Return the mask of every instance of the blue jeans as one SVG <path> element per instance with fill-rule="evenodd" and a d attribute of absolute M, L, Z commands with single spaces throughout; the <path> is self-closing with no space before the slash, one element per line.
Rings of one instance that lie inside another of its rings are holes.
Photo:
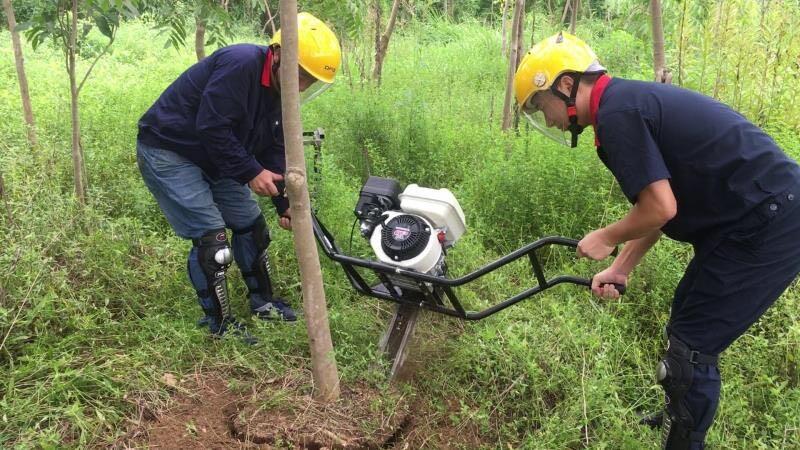
<path fill-rule="evenodd" d="M 241 184 L 232 179 L 211 179 L 196 165 L 174 152 L 152 147 L 137 141 L 137 162 L 144 181 L 176 234 L 184 239 L 197 239 L 209 232 L 226 228 L 233 230 L 233 252 L 237 264 L 243 272 L 249 272 L 256 260 L 258 251 L 250 229 L 262 212 L 249 187 Z M 187 267 L 192 282 L 198 294 L 206 290 L 207 280 L 197 259 L 197 249 L 193 247 L 189 254 Z M 257 291 L 257 282 L 253 276 L 246 276 L 245 280 L 250 290 L 250 305 L 253 311 L 272 299 L 264 299 Z M 210 300 L 199 294 L 200 305 L 208 309 Z"/>
<path fill-rule="evenodd" d="M 156 148 L 137 142 L 137 162 L 144 181 L 170 224 L 178 236 L 188 239 L 195 239 L 212 230 L 224 228 L 243 229 L 251 225 L 262 212 L 249 187 L 227 178 L 212 180 L 196 165 L 174 152 Z"/>

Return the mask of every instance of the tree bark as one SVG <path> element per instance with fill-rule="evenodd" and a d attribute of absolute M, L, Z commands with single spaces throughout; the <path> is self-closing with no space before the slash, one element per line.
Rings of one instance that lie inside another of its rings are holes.
<path fill-rule="evenodd" d="M 535 40 L 536 22 L 535 24 L 536 18 L 535 0 L 533 0 L 531 4 L 532 19 L 531 20 L 531 37 L 530 44 L 531 48 L 536 42 Z"/>
<path fill-rule="evenodd" d="M 5 207 L 7 219 L 7 223 L 9 226 L 14 225 L 13 215 L 9 204 L 4 182 L 3 174 L 0 170 L 0 196 L 3 200 Z"/>
<path fill-rule="evenodd" d="M 382 67 L 388 48 L 389 42 L 395 26 L 399 8 L 400 0 L 394 0 L 386 28 L 384 32 L 378 40 L 377 45 L 375 59 L 375 64 L 373 70 L 372 78 L 376 81 L 379 87 L 381 82 Z"/>
<path fill-rule="evenodd" d="M 515 73 L 520 64 L 524 54 L 523 46 L 524 44 L 523 40 L 524 34 L 525 12 L 525 0 L 521 0 L 521 11 L 516 32 L 516 59 L 514 62 Z M 514 108 L 513 128 L 518 131 L 519 119 L 519 109 Z"/>
<path fill-rule="evenodd" d="M 32 149 L 38 147 L 38 141 L 27 79 L 24 67 L 24 61 L 19 34 L 16 30 L 16 21 L 13 7 L 10 0 L 3 0 L 3 7 L 6 15 L 11 36 L 19 85 L 20 93 L 22 101 L 25 124 L 28 141 Z"/>
<path fill-rule="evenodd" d="M 268 22 L 264 25 L 264 30 L 266 30 L 266 26 L 268 23 L 271 27 L 272 34 L 270 35 L 273 37 L 275 36 L 276 32 L 274 21 L 274 17 L 273 17 L 270 9 L 268 0 L 264 0 L 265 9 L 268 17 Z"/>
<path fill-rule="evenodd" d="M 196 28 L 195 37 L 195 49 L 197 60 L 198 62 L 205 58 L 205 36 L 206 26 L 205 19 L 195 15 Z"/>
<path fill-rule="evenodd" d="M 524 34 L 525 12 L 525 0 L 522 0 L 520 4 L 520 14 L 517 25 L 516 36 L 516 48 L 517 50 L 516 59 L 514 63 L 515 71 L 518 67 L 521 61 L 523 54 L 523 48 L 524 44 L 523 40 Z"/>
<path fill-rule="evenodd" d="M 580 3 L 580 0 L 572 0 L 571 13 L 569 32 L 572 34 L 575 34 L 576 25 Z"/>
<path fill-rule="evenodd" d="M 569 12 L 572 6 L 572 1 L 574 0 L 565 0 L 564 8 L 563 11 L 560 24 L 565 24 L 568 12 Z"/>
<path fill-rule="evenodd" d="M 661 6 L 660 0 L 650 0 L 651 24 L 653 39 L 653 53 L 655 81 L 668 84 L 671 83 L 671 75 L 666 67 L 665 58 L 665 46 L 663 30 Z"/>
<path fill-rule="evenodd" d="M 286 178 L 289 197 L 295 248 L 300 270 L 305 318 L 311 351 L 312 371 L 315 389 L 313 396 L 317 401 L 333 402 L 340 396 L 339 381 L 329 326 L 327 309 L 317 246 L 313 235 L 306 167 L 302 141 L 302 127 L 299 108 L 297 9 L 297 0 L 280 0 L 280 13 L 282 32 L 282 45 L 280 75 L 282 87 L 281 101 L 286 151 Z"/>
<path fill-rule="evenodd" d="M 86 204 L 86 179 L 83 150 L 80 145 L 80 126 L 78 88 L 76 76 L 76 53 L 77 49 L 76 45 L 77 37 L 78 0 L 72 0 L 71 24 L 69 38 L 69 44 L 67 49 L 68 69 L 70 83 L 71 101 L 72 137 L 72 152 L 75 192 L 77 200 L 82 207 Z"/>
<path fill-rule="evenodd" d="M 512 40 L 510 46 L 509 64 L 507 74 L 507 79 L 506 92 L 504 102 L 502 122 L 501 129 L 504 131 L 511 127 L 513 118 L 512 112 L 513 94 L 513 82 L 516 71 L 518 43 L 518 31 L 520 27 L 520 22 L 524 5 L 524 0 L 516 0 L 514 14 L 511 27 L 512 33 Z"/>
<path fill-rule="evenodd" d="M 501 21 L 501 51 L 503 55 L 507 55 L 507 19 L 508 5 L 511 0 L 503 0 L 502 16 Z"/>

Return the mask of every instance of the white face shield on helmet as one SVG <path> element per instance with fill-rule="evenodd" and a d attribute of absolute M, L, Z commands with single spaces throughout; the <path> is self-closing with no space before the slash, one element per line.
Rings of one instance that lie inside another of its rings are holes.
<path fill-rule="evenodd" d="M 332 86 L 332 83 L 325 83 L 321 81 L 317 81 L 306 88 L 304 91 L 300 92 L 300 104 L 303 105 L 315 98 L 324 92 Z"/>
<path fill-rule="evenodd" d="M 301 66 L 298 67 L 300 95 L 300 104 L 303 105 L 315 98 L 331 87 L 333 83 L 327 83 L 318 79 L 309 73 Z"/>
<path fill-rule="evenodd" d="M 522 108 L 522 112 L 526 118 L 537 131 L 557 143 L 565 146 L 570 147 L 567 137 L 567 133 L 555 127 L 548 127 L 546 118 L 543 111 L 537 105 L 535 100 L 537 96 L 547 95 L 547 91 L 540 91 L 533 94 L 528 100 Z"/>

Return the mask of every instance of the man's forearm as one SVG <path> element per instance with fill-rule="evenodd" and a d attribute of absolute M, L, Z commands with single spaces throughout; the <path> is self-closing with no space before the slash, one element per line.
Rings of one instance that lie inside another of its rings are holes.
<path fill-rule="evenodd" d="M 630 274 L 642 258 L 653 245 L 658 241 L 662 234 L 661 230 L 656 230 L 642 237 L 626 243 L 620 253 L 615 259 L 611 266 L 617 271 L 626 274 Z"/>
<path fill-rule="evenodd" d="M 648 210 L 639 203 L 637 203 L 624 218 L 605 227 L 606 235 L 610 241 L 616 244 L 633 241 L 650 235 L 652 233 L 658 231 L 666 222 L 663 217 Z"/>

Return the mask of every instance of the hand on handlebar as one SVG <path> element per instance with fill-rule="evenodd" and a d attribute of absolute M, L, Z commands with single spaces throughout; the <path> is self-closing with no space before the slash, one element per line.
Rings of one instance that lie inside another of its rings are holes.
<path fill-rule="evenodd" d="M 594 295 L 604 298 L 619 298 L 619 296 L 625 292 L 625 287 L 627 283 L 627 275 L 617 271 L 610 267 L 596 274 L 591 281 L 591 290 Z"/>
<path fill-rule="evenodd" d="M 615 251 L 616 247 L 614 243 L 610 242 L 606 239 L 604 229 L 600 229 L 591 232 L 578 242 L 577 253 L 578 257 L 587 257 L 594 260 L 600 260 L 604 259 L 610 255 Z"/>

